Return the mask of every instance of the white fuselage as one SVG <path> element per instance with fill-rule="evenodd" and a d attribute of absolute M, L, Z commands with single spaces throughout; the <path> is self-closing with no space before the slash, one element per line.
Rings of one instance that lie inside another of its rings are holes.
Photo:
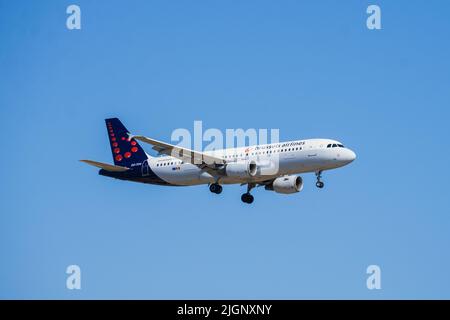
<path fill-rule="evenodd" d="M 162 179 L 173 185 L 188 185 L 207 184 L 217 182 L 221 184 L 244 183 L 258 182 L 273 179 L 280 176 L 310 172 L 318 172 L 341 167 L 353 161 L 356 157 L 355 153 L 337 141 L 328 139 L 308 139 L 238 148 L 234 148 L 203 152 L 206 154 L 221 158 L 228 162 L 254 161 L 257 165 L 258 173 L 251 177 L 235 177 L 223 176 L 218 179 L 206 170 L 190 163 L 184 163 L 179 159 L 169 156 L 149 157 L 148 163 L 152 171 Z"/>

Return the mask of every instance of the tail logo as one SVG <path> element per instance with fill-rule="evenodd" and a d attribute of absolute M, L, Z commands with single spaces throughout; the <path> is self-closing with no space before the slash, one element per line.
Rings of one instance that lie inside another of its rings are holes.
<path fill-rule="evenodd" d="M 129 141 L 131 146 L 130 151 L 125 152 L 122 156 L 121 150 L 118 146 L 118 145 L 114 130 L 111 123 L 109 121 L 107 124 L 111 142 L 112 148 L 113 146 L 113 151 L 116 155 L 115 160 L 120 162 L 121 161 L 125 158 L 129 159 L 132 155 L 132 153 L 136 153 L 138 150 L 136 141 L 132 140 L 130 141 L 125 137 L 123 137 L 119 138 L 123 141 Z"/>
<path fill-rule="evenodd" d="M 148 158 L 144 150 L 140 146 L 138 142 L 131 137 L 129 132 L 126 128 L 118 118 L 110 118 L 105 120 L 106 126 L 112 154 L 114 161 L 115 165 L 126 167 L 130 168 L 136 165 L 141 165 L 143 161 L 147 160 Z"/>

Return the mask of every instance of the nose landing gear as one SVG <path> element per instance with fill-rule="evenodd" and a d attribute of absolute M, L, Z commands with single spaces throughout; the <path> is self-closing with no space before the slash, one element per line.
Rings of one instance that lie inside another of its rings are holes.
<path fill-rule="evenodd" d="M 316 174 L 317 181 L 316 183 L 316 187 L 321 189 L 322 188 L 324 187 L 324 182 L 321 181 L 321 175 L 322 171 L 317 171 Z"/>

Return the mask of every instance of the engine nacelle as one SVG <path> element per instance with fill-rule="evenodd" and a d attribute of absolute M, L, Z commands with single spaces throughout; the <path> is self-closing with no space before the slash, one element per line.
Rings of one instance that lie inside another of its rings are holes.
<path fill-rule="evenodd" d="M 288 176 L 285 176 L 276 178 L 271 184 L 266 186 L 266 190 L 272 190 L 278 193 L 286 194 L 290 194 L 300 192 L 303 188 L 303 179 L 299 176 L 292 175 Z"/>
<path fill-rule="evenodd" d="M 238 162 L 228 163 L 225 168 L 225 172 L 227 176 L 234 177 L 254 177 L 257 171 L 257 167 L 256 162 L 252 161 L 240 161 L 242 162 Z"/>

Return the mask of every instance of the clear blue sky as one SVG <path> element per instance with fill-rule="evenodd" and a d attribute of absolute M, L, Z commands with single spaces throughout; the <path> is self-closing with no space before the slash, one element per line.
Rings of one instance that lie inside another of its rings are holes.
<path fill-rule="evenodd" d="M 449 124 L 450 90 L 450 3 L 446 1 L 112 1 L 0 1 L 0 127 L 3 145 L 0 160 L 0 298 L 366 298 L 450 298 Z M 239 200 L 244 187 L 227 186 L 221 196 L 211 194 L 205 186 L 170 188 L 112 180 L 98 175 L 96 170 L 77 161 L 84 158 L 112 163 L 103 118 L 119 116 L 131 131 L 168 141 L 174 128 L 192 128 L 194 120 L 202 120 L 206 128 L 279 128 L 281 140 L 321 137 L 338 139 L 357 152 L 358 159 L 347 167 L 323 174 L 326 187 L 318 191 L 313 175 L 306 175 L 304 192 L 288 196 L 255 189 L 255 202 L 250 207 Z M 382 7 L 382 31 L 369 31 L 366 27 L 366 7 L 373 2 Z M 67 291 L 65 268 L 72 263 L 82 267 L 82 291 Z M 75 2 L 82 9 L 82 31 L 66 30 L 66 7 Z M 382 290 L 369 291 L 366 287 L 366 267 L 372 263 L 382 267 Z"/>

